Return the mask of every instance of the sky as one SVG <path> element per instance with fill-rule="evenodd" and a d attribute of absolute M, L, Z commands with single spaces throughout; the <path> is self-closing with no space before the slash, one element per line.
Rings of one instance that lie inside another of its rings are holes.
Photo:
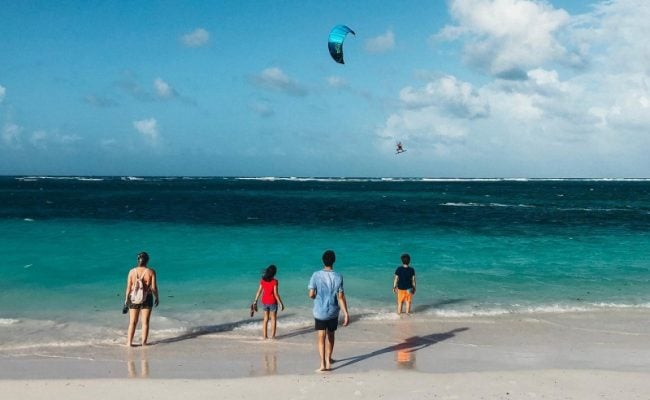
<path fill-rule="evenodd" d="M 237 176 L 356 177 L 574 177 L 595 178 L 650 177 L 650 3 L 646 0 L 427 0 L 329 2 L 297 0 L 215 1 L 23 1 L 3 2 L 0 9 L 0 175 Z M 348 35 L 343 46 L 345 64 L 334 63 L 326 48 L 329 31 L 337 24 L 345 24 L 357 33 Z M 395 155 L 395 143 L 402 142 L 407 152 Z"/>

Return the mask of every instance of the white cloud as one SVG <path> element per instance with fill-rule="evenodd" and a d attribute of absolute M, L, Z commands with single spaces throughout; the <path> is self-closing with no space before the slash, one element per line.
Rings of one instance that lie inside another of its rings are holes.
<path fill-rule="evenodd" d="M 339 88 L 343 87 L 347 87 L 348 85 L 347 81 L 343 78 L 338 76 L 331 76 L 326 78 L 326 80 L 329 86 Z"/>
<path fill-rule="evenodd" d="M 146 119 L 135 121 L 133 123 L 134 128 L 141 134 L 146 137 L 153 142 L 157 141 L 159 137 L 159 133 L 157 119 L 153 118 Z"/>
<path fill-rule="evenodd" d="M 582 47 L 588 49 L 592 56 L 591 64 L 603 69 L 607 69 L 612 74 L 629 72 L 650 74 L 650 48 L 647 44 L 647 39 L 650 35 L 650 25 L 646 22 L 650 20 L 650 4 L 643 0 L 619 0 L 603 2 L 597 5 L 594 12 L 577 18 L 573 27 L 573 33 Z"/>
<path fill-rule="evenodd" d="M 44 149 L 47 147 L 46 142 L 48 137 L 47 132 L 43 131 L 44 130 L 40 130 L 33 133 L 32 134 L 30 140 L 31 144 L 35 147 L 39 148 Z"/>
<path fill-rule="evenodd" d="M 121 78 L 116 82 L 117 86 L 137 100 L 145 102 L 150 102 L 155 100 L 155 96 L 148 90 L 142 86 L 139 82 L 139 80 L 135 74 L 129 71 L 128 71 L 123 74 Z"/>
<path fill-rule="evenodd" d="M 535 0 L 453 0 L 450 5 L 450 12 L 457 24 L 445 27 L 435 38 L 446 40 L 465 39 L 464 51 L 466 60 L 472 65 L 485 70 L 492 75 L 510 79 L 525 79 L 525 70 L 543 65 L 547 62 L 560 60 L 567 56 L 567 50 L 559 41 L 557 37 L 560 31 L 569 24 L 570 16 L 566 11 L 554 8 L 547 2 Z"/>
<path fill-rule="evenodd" d="M 12 148 L 21 148 L 21 135 L 23 128 L 13 123 L 8 122 L 4 124 L 2 132 L 2 139 L 5 145 Z"/>
<path fill-rule="evenodd" d="M 499 115 L 509 115 L 512 120 L 533 122 L 544 118 L 548 120 L 556 118 L 572 119 L 574 123 L 578 123 L 583 118 L 573 114 L 583 114 L 585 110 L 581 108 L 576 108 L 579 104 L 579 98 L 585 94 L 579 85 L 560 80 L 558 72 L 554 70 L 535 69 L 527 72 L 527 80 L 517 81 L 498 80 L 484 86 L 481 91 L 484 97 L 490 101 L 492 111 Z"/>
<path fill-rule="evenodd" d="M 400 91 L 399 97 L 403 104 L 409 108 L 418 108 L 434 106 L 440 109 L 462 118 L 478 118 L 487 116 L 489 113 L 489 106 L 483 97 L 468 83 L 459 81 L 454 76 L 446 76 L 437 80 L 428 83 L 424 88 L 418 89 L 411 87 L 406 87 Z"/>
<path fill-rule="evenodd" d="M 490 73 L 487 80 L 479 85 L 462 82 L 458 77 L 419 73 L 418 77 L 426 82 L 400 89 L 398 100 L 401 107 L 387 117 L 377 133 L 379 144 L 387 151 L 394 151 L 394 141 L 403 140 L 412 150 L 408 155 L 432 154 L 470 166 L 471 170 L 490 175 L 557 176 L 647 176 L 650 165 L 646 150 L 650 144 L 650 49 L 645 38 L 650 37 L 650 3 L 636 0 L 616 0 L 600 3 L 587 14 L 571 16 L 540 1 L 505 0 L 483 1 L 458 0 L 450 3 L 458 25 L 444 29 L 438 37 L 455 38 L 465 43 L 466 58 Z M 515 16 L 522 21 L 512 21 Z"/>
<path fill-rule="evenodd" d="M 1 85 L 0 86 L 0 103 L 2 103 L 6 94 L 6 88 Z"/>
<path fill-rule="evenodd" d="M 118 103 L 114 100 L 108 97 L 92 95 L 84 96 L 84 101 L 88 104 L 100 108 L 108 108 L 118 106 Z"/>
<path fill-rule="evenodd" d="M 154 86 L 155 92 L 158 98 L 165 99 L 176 97 L 177 93 L 169 84 L 160 78 L 156 78 L 154 81 Z"/>
<path fill-rule="evenodd" d="M 190 47 L 200 47 L 205 45 L 209 42 L 210 38 L 210 33 L 206 30 L 202 28 L 198 28 L 193 31 L 182 36 L 181 41 L 185 46 Z"/>
<path fill-rule="evenodd" d="M 29 138 L 31 145 L 42 150 L 46 150 L 52 145 L 65 148 L 69 148 L 76 143 L 83 139 L 79 135 L 61 134 L 57 132 L 48 132 L 44 130 L 38 130 L 33 132 Z"/>
<path fill-rule="evenodd" d="M 471 124 L 467 122 L 476 118 L 488 116 L 489 112 L 489 106 L 476 91 L 469 84 L 462 82 L 451 76 L 447 76 L 440 79 L 430 82 L 421 89 L 407 87 L 401 90 L 399 96 L 402 108 L 388 117 L 385 124 L 379 128 L 378 135 L 383 146 L 386 151 L 393 151 L 394 143 L 399 141 L 415 145 L 419 148 L 425 148 L 434 149 L 438 152 L 446 153 L 446 145 L 463 141 L 470 131 Z"/>
<path fill-rule="evenodd" d="M 112 149 L 114 147 L 118 144 L 118 141 L 116 139 L 112 138 L 106 138 L 99 141 L 101 147 L 108 150 L 108 149 Z"/>
<path fill-rule="evenodd" d="M 432 141 L 446 139 L 457 139 L 466 135 L 468 131 L 462 121 L 448 118 L 433 107 L 427 107 L 420 110 L 405 110 L 399 113 L 391 115 L 388 119 L 383 131 L 383 134 L 391 138 L 418 139 L 422 141 Z"/>
<path fill-rule="evenodd" d="M 383 53 L 394 49 L 395 45 L 395 40 L 393 30 L 389 30 L 383 34 L 373 38 L 366 40 L 365 47 L 368 52 L 373 53 Z"/>
<path fill-rule="evenodd" d="M 308 91 L 297 82 L 287 76 L 280 68 L 272 67 L 264 70 L 259 74 L 253 77 L 252 81 L 259 86 L 269 89 L 281 91 L 294 96 L 306 96 Z"/>
<path fill-rule="evenodd" d="M 274 115 L 274 111 L 272 107 L 268 102 L 261 101 L 250 104 L 250 109 L 257 114 L 262 117 L 269 117 L 273 115 Z"/>

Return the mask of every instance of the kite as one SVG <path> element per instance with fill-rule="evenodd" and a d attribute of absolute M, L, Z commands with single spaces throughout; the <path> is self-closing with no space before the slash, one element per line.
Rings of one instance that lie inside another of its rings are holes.
<path fill-rule="evenodd" d="M 399 154 L 405 152 L 406 150 L 405 148 L 404 150 L 402 143 L 400 142 L 399 141 L 396 145 L 396 150 L 395 154 Z"/>
<path fill-rule="evenodd" d="M 329 36 L 328 45 L 329 51 L 331 56 L 337 63 L 344 64 L 343 53 L 343 43 L 348 33 L 356 34 L 348 27 L 344 25 L 336 25 L 330 32 Z"/>

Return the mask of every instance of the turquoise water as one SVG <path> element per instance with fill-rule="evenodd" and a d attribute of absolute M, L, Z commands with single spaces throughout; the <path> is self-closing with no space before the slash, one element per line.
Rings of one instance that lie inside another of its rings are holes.
<path fill-rule="evenodd" d="M 287 306 L 287 320 L 299 325 L 312 318 L 305 288 L 312 272 L 320 267 L 321 252 L 331 248 L 338 254 L 335 268 L 343 274 L 351 309 L 368 318 L 390 318 L 394 301 L 391 289 L 393 273 L 402 252 L 410 252 L 419 284 L 414 306 L 420 316 L 447 317 L 527 312 L 557 312 L 611 308 L 650 307 L 650 181 L 373 180 L 369 179 L 327 179 L 323 180 L 207 178 L 138 178 L 68 178 L 0 177 L 0 332 L 53 324 L 77 323 L 82 331 L 88 322 L 110 329 L 100 334 L 89 328 L 85 336 L 113 336 L 125 323 L 121 313 L 126 275 L 139 251 L 148 251 L 159 278 L 162 305 L 156 310 L 156 327 L 181 331 L 203 323 L 227 323 L 244 319 L 264 266 L 277 264 L 280 292 Z"/>

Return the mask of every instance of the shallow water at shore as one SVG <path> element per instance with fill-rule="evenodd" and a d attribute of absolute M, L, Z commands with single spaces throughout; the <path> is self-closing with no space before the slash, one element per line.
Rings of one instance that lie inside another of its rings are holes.
<path fill-rule="evenodd" d="M 350 326 L 338 329 L 333 374 L 355 374 L 376 371 L 393 371 L 400 370 L 424 373 L 460 373 L 515 370 L 584 369 L 637 372 L 647 372 L 650 353 L 646 346 L 650 325 L 645 311 L 630 311 L 553 314 L 529 314 L 489 317 L 427 319 L 408 317 L 379 322 L 354 318 Z M 290 327 L 280 320 L 277 340 L 261 340 L 258 320 L 255 332 L 241 332 L 237 323 L 229 326 L 208 325 L 189 333 L 153 331 L 151 346 L 128 348 L 121 343 L 69 343 L 65 347 L 46 344 L 9 353 L 0 349 L 0 365 L 4 379 L 120 378 L 205 379 L 219 379 L 277 375 L 312 375 L 318 361 L 312 326 Z"/>

